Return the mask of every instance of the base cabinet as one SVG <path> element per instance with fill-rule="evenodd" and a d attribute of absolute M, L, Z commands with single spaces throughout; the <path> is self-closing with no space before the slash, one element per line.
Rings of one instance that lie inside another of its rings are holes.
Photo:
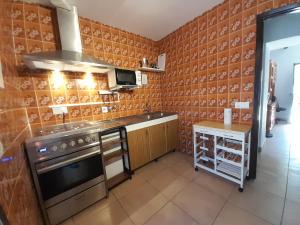
<path fill-rule="evenodd" d="M 130 157 L 131 169 L 134 170 L 146 164 L 151 161 L 156 159 L 165 154 L 177 148 L 178 144 L 178 120 L 176 119 L 168 122 L 128 132 L 127 137 L 128 135 L 128 142 Z"/>
<path fill-rule="evenodd" d="M 165 124 L 161 124 L 153 126 L 152 126 L 148 128 L 149 132 L 149 140 L 150 156 L 150 160 L 153 160 L 161 156 L 166 153 L 166 139 L 165 134 L 166 128 Z"/>
<path fill-rule="evenodd" d="M 130 156 L 131 169 L 133 170 L 139 167 L 140 167 L 150 161 L 149 139 L 148 129 L 149 128 L 145 128 L 137 130 L 128 133 L 127 137 L 128 139 L 129 150 Z"/>
<path fill-rule="evenodd" d="M 178 135 L 178 120 L 174 120 L 166 123 L 166 144 L 167 152 L 169 152 L 175 150 L 177 147 L 179 142 Z"/>

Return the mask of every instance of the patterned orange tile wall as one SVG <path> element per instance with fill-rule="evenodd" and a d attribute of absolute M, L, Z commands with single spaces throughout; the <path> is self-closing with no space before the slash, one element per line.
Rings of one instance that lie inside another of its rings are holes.
<path fill-rule="evenodd" d="M 166 73 L 162 80 L 162 88 L 163 110 L 167 111 L 178 112 L 180 116 L 180 150 L 190 152 L 192 151 L 192 124 L 198 121 L 205 120 L 223 121 L 223 116 L 224 108 L 229 107 L 233 109 L 233 122 L 251 124 L 252 120 L 255 64 L 256 40 L 256 15 L 268 10 L 288 4 L 297 1 L 281 0 L 226 0 L 221 4 L 206 12 L 202 15 L 189 22 L 164 38 L 160 42 L 160 53 L 167 52 L 167 58 Z M 234 109 L 234 106 L 237 101 L 250 101 L 250 109 Z"/>
<path fill-rule="evenodd" d="M 141 112 L 146 100 L 152 104 L 152 110 L 161 109 L 178 112 L 180 116 L 180 129 L 181 151 L 191 151 L 191 124 L 202 119 L 222 120 L 223 107 L 231 107 L 234 102 L 239 100 L 252 102 L 253 96 L 255 30 L 256 14 L 272 8 L 295 2 L 287 0 L 229 0 L 193 20 L 158 42 L 154 42 L 136 35 L 85 19 L 81 19 L 81 26 L 82 38 L 85 52 L 120 66 L 128 68 L 136 68 L 139 60 L 145 55 L 153 62 L 159 52 L 167 52 L 167 71 L 162 76 L 158 74 L 149 74 L 150 84 L 147 88 L 140 89 L 132 93 L 125 93 L 121 95 L 122 100 L 113 112 L 105 115 L 101 114 L 98 107 L 76 107 L 70 108 L 69 121 L 85 119 L 102 119 L 134 114 Z M 5 150 L 0 159 L 0 205 L 8 216 L 11 225 L 21 224 L 42 225 L 39 209 L 37 205 L 23 151 L 21 144 L 29 134 L 29 121 L 32 126 L 52 124 L 61 122 L 61 118 L 54 117 L 48 107 L 51 104 L 84 102 L 97 100 L 96 90 L 107 88 L 106 77 L 102 75 L 94 76 L 93 85 L 87 85 L 83 80 L 83 74 L 65 74 L 65 85 L 58 87 L 53 82 L 53 76 L 47 73 L 41 74 L 30 72 L 17 73 L 14 61 L 20 66 L 22 54 L 39 51 L 54 50 L 56 47 L 54 27 L 50 9 L 43 7 L 14 2 L 7 0 L 0 0 L 0 55 L 3 69 L 5 84 L 5 89 L 0 89 L 0 141 Z M 251 123 L 252 109 L 240 111 L 234 109 L 234 122 Z"/>
<path fill-rule="evenodd" d="M 26 162 L 22 144 L 29 135 L 29 127 L 26 109 L 22 105 L 22 91 L 19 87 L 18 83 L 19 79 L 14 60 L 14 49 L 12 31 L 12 21 L 11 16 L 12 2 L 11 0 L 0 1 L 0 56 L 4 81 L 4 89 L 0 89 L 0 205 L 3 209 L 11 225 L 20 224 L 32 224 L 37 225 L 42 223 L 35 195 L 32 186 L 29 171 Z"/>
<path fill-rule="evenodd" d="M 115 99 L 111 96 L 104 96 L 104 99 L 98 95 L 98 90 L 107 89 L 107 75 L 97 74 L 93 75 L 92 82 L 87 83 L 84 74 L 68 73 L 63 74 L 64 78 L 61 86 L 57 86 L 57 77 L 50 73 L 38 73 L 31 71 L 25 71 L 20 74 L 20 88 L 23 92 L 22 104 L 27 110 L 30 123 L 33 126 L 47 125 L 58 123 L 62 123 L 62 118 L 53 115 L 49 105 L 83 103 L 105 101 Z M 146 38 L 86 19 L 80 17 L 80 27 L 84 52 L 88 55 L 104 60 L 119 67 L 133 69 L 138 68 L 139 61 L 144 57 L 148 58 L 150 62 L 155 62 L 158 54 L 158 43 Z M 56 25 L 54 21 L 52 10 L 41 6 L 22 3 L 15 3 L 12 10 L 13 24 L 13 30 L 15 45 L 16 61 L 18 65 L 22 65 L 22 54 L 52 50 L 56 49 L 58 45 L 57 41 L 57 34 L 55 30 Z M 161 110 L 160 80 L 161 76 L 158 74 L 148 73 L 149 86 L 129 92 L 120 94 L 121 103 L 109 105 L 114 107 L 110 113 L 102 114 L 100 108 L 101 105 L 73 106 L 68 108 L 69 112 L 66 117 L 67 121 L 88 120 L 99 120 L 125 116 L 142 113 L 147 101 L 151 104 L 152 110 Z"/>

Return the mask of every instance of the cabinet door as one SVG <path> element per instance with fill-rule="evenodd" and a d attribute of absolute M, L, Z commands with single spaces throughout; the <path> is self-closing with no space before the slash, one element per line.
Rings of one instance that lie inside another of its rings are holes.
<path fill-rule="evenodd" d="M 141 129 L 134 131 L 130 132 L 129 131 L 127 135 L 128 139 L 129 151 L 130 157 L 131 169 L 133 170 L 144 165 L 145 164 L 150 161 L 149 143 L 148 130 L 147 128 L 143 128 L 145 129 Z"/>
<path fill-rule="evenodd" d="M 151 160 L 155 159 L 162 155 L 166 153 L 166 141 L 165 128 L 165 124 L 160 124 L 158 125 L 152 126 L 148 128 L 149 132 L 149 142 L 150 154 Z"/>
<path fill-rule="evenodd" d="M 173 150 L 177 148 L 178 144 L 178 120 L 174 120 L 166 123 L 166 132 L 167 146 L 167 150 L 168 152 Z"/>

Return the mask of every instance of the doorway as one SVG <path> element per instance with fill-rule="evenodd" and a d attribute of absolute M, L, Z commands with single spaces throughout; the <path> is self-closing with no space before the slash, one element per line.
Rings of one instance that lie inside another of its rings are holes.
<path fill-rule="evenodd" d="M 250 166 L 250 177 L 254 179 L 256 178 L 257 162 L 257 157 L 261 135 L 262 119 L 262 113 L 266 112 L 266 110 L 263 106 L 263 92 L 267 86 L 265 80 L 263 71 L 265 62 L 265 55 L 268 50 L 266 47 L 266 37 L 269 32 L 264 29 L 266 25 L 267 21 L 273 18 L 278 18 L 279 16 L 288 15 L 299 12 L 300 10 L 300 2 L 295 4 L 272 10 L 257 16 L 257 21 L 256 56 L 255 83 L 254 86 L 255 91 L 254 94 L 254 102 L 252 135 L 251 139 L 252 147 L 251 145 Z M 285 32 L 278 32 L 270 36 L 272 37 L 276 37 L 276 35 L 285 34 Z M 277 24 L 277 27 L 274 29 L 276 32 L 278 27 L 288 27 L 286 26 Z M 297 30 L 296 28 L 293 30 Z"/>
<path fill-rule="evenodd" d="M 292 105 L 291 116 L 290 120 L 292 124 L 296 125 L 300 125 L 300 87 L 300 64 L 295 64 L 294 67 L 294 81 L 292 99 L 293 97 Z"/>

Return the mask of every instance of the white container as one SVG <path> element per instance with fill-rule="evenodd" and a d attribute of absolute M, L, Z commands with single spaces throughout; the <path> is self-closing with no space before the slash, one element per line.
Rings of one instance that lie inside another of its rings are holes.
<path fill-rule="evenodd" d="M 232 123 L 232 109 L 230 108 L 225 108 L 224 111 L 224 124 L 227 125 L 231 125 Z"/>

